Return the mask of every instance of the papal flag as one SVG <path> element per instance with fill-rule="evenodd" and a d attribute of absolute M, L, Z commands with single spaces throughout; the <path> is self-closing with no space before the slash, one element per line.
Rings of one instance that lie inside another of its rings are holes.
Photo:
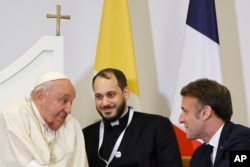
<path fill-rule="evenodd" d="M 177 135 L 178 140 L 180 147 L 182 156 L 191 156 L 193 152 L 200 143 L 201 142 L 197 140 L 189 141 L 186 138 L 185 130 L 183 125 L 179 124 L 178 120 L 181 110 L 181 97 L 180 92 L 181 88 L 190 82 L 200 78 L 207 78 L 215 80 L 221 83 L 222 81 L 222 75 L 220 58 L 219 47 L 219 39 L 217 25 L 216 13 L 215 4 L 214 0 L 190 0 L 187 14 L 185 34 L 183 46 L 183 50 L 180 65 L 178 78 L 177 80 L 175 96 L 173 100 L 173 104 L 171 112 L 171 121 L 175 124 L 175 128 Z"/>
<path fill-rule="evenodd" d="M 95 62 L 94 69 L 96 73 L 104 68 L 115 68 L 119 69 L 124 72 L 126 76 L 128 81 L 128 85 L 131 92 L 129 103 L 135 107 L 139 109 L 139 92 L 137 75 L 135 58 L 134 51 L 132 34 L 130 20 L 128 0 L 104 0 L 103 7 L 100 29 L 99 33 L 99 37 Z"/>

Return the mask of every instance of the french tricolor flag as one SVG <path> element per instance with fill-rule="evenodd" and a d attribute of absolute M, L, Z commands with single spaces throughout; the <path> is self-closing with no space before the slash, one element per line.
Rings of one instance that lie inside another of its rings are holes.
<path fill-rule="evenodd" d="M 173 103 L 170 118 L 174 125 L 178 140 L 182 156 L 191 156 L 196 147 L 200 145 L 200 141 L 196 140 L 190 141 L 186 139 L 185 129 L 183 125 L 179 124 L 178 119 L 181 112 L 181 98 L 180 91 L 182 87 L 190 82 L 200 78 L 207 78 L 215 80 L 218 82 L 222 83 L 222 75 L 220 58 L 219 47 L 219 39 L 217 25 L 216 13 L 215 4 L 214 0 L 190 0 L 187 14 L 185 34 L 183 45 L 183 50 L 179 70 L 179 74 L 177 80 L 175 98 L 174 96 Z"/>

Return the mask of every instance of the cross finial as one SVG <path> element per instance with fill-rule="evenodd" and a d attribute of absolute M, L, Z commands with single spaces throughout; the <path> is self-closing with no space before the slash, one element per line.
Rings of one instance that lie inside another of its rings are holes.
<path fill-rule="evenodd" d="M 70 15 L 61 15 L 61 5 L 57 5 L 56 8 L 57 6 L 56 13 L 57 14 L 47 14 L 47 18 L 56 18 L 56 36 L 60 36 L 60 20 L 63 19 L 68 19 L 68 20 L 70 19 Z"/>

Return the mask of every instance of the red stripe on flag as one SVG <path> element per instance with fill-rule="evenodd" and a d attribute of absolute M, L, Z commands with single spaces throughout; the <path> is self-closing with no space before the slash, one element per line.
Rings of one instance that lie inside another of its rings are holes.
<path fill-rule="evenodd" d="M 173 125 L 175 133 L 176 133 L 177 138 L 180 150 L 182 156 L 192 156 L 193 153 L 197 147 L 201 145 L 201 143 L 199 141 L 195 140 L 188 140 L 186 137 L 186 133 L 181 130 L 181 129 L 174 125 Z"/>

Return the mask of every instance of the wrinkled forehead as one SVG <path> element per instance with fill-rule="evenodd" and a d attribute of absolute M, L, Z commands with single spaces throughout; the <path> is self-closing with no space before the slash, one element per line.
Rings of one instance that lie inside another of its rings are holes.
<path fill-rule="evenodd" d="M 50 91 L 61 95 L 68 95 L 74 97 L 75 97 L 76 92 L 74 87 L 70 80 L 66 79 L 57 79 L 59 80 L 55 80 L 51 82 L 51 86 Z"/>

